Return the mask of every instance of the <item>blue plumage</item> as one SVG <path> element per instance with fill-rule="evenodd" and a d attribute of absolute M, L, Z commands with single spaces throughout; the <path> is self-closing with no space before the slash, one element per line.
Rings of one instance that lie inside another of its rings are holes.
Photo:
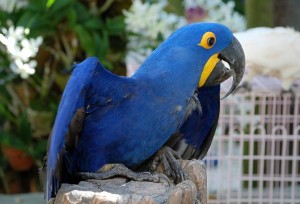
<path fill-rule="evenodd" d="M 200 89 L 197 95 L 201 105 L 201 112 L 197 111 L 194 111 L 185 122 L 180 129 L 180 131 L 183 135 L 183 139 L 184 138 L 188 144 L 192 145 L 196 148 L 199 148 L 201 146 L 209 132 L 219 114 L 220 104 L 220 85 L 213 87 L 205 87 Z"/>
<path fill-rule="evenodd" d="M 231 44 L 233 37 L 232 33 L 222 25 L 210 23 L 197 23 L 182 28 L 174 33 L 148 57 L 136 73 L 131 78 L 117 76 L 106 70 L 96 58 L 89 58 L 76 66 L 66 87 L 63 94 L 53 129 L 48 152 L 46 194 L 48 199 L 55 196 L 61 182 L 68 182 L 68 178 L 74 173 L 83 171 L 88 172 L 94 172 L 107 163 L 121 163 L 129 167 L 136 167 L 151 156 L 178 130 L 182 131 L 186 142 L 197 148 L 201 146 L 218 111 L 217 107 L 219 102 L 219 87 L 211 89 L 213 99 L 207 101 L 205 97 L 210 97 L 209 89 L 204 87 L 198 88 L 202 73 L 211 56 L 220 52 Z M 217 39 L 215 44 L 210 50 L 198 45 L 202 37 L 208 31 L 213 32 Z M 202 106 L 202 113 L 190 109 L 190 102 L 197 88 L 198 96 Z M 201 123 L 194 123 L 200 119 Z M 206 118 L 201 118 L 204 113 Z"/>
<path fill-rule="evenodd" d="M 183 124 L 177 132 L 167 141 L 166 145 L 177 151 L 178 154 L 184 159 L 202 159 L 206 154 L 210 146 L 216 129 L 219 116 L 220 104 L 220 85 L 215 85 L 217 86 L 199 88 L 195 96 L 199 100 L 200 110 L 196 109 L 191 112 Z"/>

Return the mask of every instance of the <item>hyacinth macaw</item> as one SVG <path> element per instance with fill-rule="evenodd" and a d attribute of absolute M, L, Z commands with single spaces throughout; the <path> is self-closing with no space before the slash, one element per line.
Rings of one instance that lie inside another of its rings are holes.
<path fill-rule="evenodd" d="M 51 135 L 48 152 L 46 184 L 46 194 L 47 200 L 55 196 L 62 182 L 70 182 L 71 176 L 79 172 L 95 172 L 105 165 L 111 163 L 120 163 L 133 169 L 143 163 L 152 156 L 171 138 L 175 138 L 177 144 L 179 140 L 195 151 L 190 153 L 190 157 L 206 152 L 213 136 L 206 137 L 210 132 L 214 132 L 218 113 L 219 95 L 219 84 L 229 77 L 233 75 L 234 81 L 228 95 L 235 89 L 241 80 L 244 72 L 244 56 L 242 48 L 229 29 L 223 25 L 212 23 L 195 23 L 184 27 L 176 31 L 149 56 L 132 77 L 124 77 L 115 75 L 104 68 L 96 58 L 89 58 L 81 63 L 76 65 L 64 91 L 59 107 Z M 227 61 L 231 69 L 226 69 L 221 60 Z M 210 97 L 214 97 L 211 101 Z"/>

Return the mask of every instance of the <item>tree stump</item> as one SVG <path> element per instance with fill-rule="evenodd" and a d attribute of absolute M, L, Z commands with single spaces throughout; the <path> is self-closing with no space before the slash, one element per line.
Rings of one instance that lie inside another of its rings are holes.
<path fill-rule="evenodd" d="M 172 184 L 164 183 L 140 182 L 136 181 L 128 181 L 126 178 L 120 177 L 104 180 L 94 180 L 82 181 L 78 184 L 63 184 L 58 192 L 57 197 L 50 200 L 49 203 L 54 204 L 61 204 L 59 203 L 69 204 L 73 203 L 84 204 L 88 203 L 97 204 L 103 203 L 108 204 L 160 204 L 164 203 L 173 204 L 207 204 L 207 196 L 206 169 L 204 163 L 199 160 L 182 160 L 181 163 L 182 167 L 189 179 L 182 182 L 176 185 Z"/>

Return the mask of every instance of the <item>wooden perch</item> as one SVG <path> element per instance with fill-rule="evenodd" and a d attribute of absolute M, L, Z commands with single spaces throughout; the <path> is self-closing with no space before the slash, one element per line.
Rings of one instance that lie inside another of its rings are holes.
<path fill-rule="evenodd" d="M 91 203 L 96 204 L 100 203 L 119 204 L 154 204 L 158 203 L 179 204 L 207 204 L 207 199 L 206 168 L 202 161 L 196 160 L 183 160 L 179 162 L 190 180 L 186 180 L 176 185 L 170 185 L 167 183 L 159 183 L 145 182 L 129 181 L 125 178 L 119 177 L 106 180 L 95 180 L 81 181 L 78 185 L 72 184 L 63 184 L 58 192 L 57 197 L 48 202 L 52 204 L 58 204 L 62 203 L 67 204 L 75 203 L 82 204 Z"/>

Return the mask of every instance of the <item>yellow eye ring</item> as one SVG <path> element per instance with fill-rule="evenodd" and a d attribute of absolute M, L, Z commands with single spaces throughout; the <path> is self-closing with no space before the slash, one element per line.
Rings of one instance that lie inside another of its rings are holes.
<path fill-rule="evenodd" d="M 202 37 L 202 38 L 199 44 L 198 45 L 206 49 L 209 49 L 213 47 L 213 46 L 216 42 L 216 38 L 214 33 L 210 32 L 206 32 Z"/>

